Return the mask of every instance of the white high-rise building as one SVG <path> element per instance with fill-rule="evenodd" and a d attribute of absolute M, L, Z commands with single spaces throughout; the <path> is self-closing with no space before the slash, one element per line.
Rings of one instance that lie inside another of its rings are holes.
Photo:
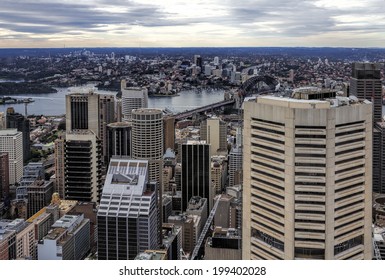
<path fill-rule="evenodd" d="M 98 223 L 98 258 L 102 260 L 121 260 L 134 259 L 138 253 L 151 249 L 156 249 L 158 246 L 158 228 L 157 189 L 157 184 L 148 182 L 148 160 L 117 159 L 112 158 L 110 163 L 102 194 L 100 205 L 97 215 Z"/>
<path fill-rule="evenodd" d="M 335 97 L 335 93 L 307 89 L 296 91 L 293 98 L 283 98 L 268 96 L 260 96 L 254 101 L 244 102 L 244 120 L 243 203 L 242 250 L 244 259 L 372 259 L 372 104 L 367 101 L 360 101 L 356 98 Z"/>
<path fill-rule="evenodd" d="M 23 175 L 23 139 L 22 132 L 18 132 L 17 129 L 6 129 L 4 130 L 0 130 L 0 152 L 7 152 L 9 159 L 9 184 L 14 184 L 18 182 Z"/>
<path fill-rule="evenodd" d="M 148 92 L 146 88 L 135 87 L 132 87 L 128 88 L 122 88 L 122 120 L 128 122 L 126 121 L 131 121 L 132 115 L 132 110 L 142 108 L 147 108 L 148 106 Z"/>

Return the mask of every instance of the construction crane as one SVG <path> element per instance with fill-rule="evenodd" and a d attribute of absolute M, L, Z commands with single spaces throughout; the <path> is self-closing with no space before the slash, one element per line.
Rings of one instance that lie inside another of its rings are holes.
<path fill-rule="evenodd" d="M 214 205 L 212 209 L 204 227 L 201 233 L 194 249 L 191 256 L 191 260 L 194 260 L 197 256 L 200 248 L 206 236 L 207 232 L 210 227 L 216 212 L 216 210 L 220 200 L 220 197 L 218 196 Z"/>

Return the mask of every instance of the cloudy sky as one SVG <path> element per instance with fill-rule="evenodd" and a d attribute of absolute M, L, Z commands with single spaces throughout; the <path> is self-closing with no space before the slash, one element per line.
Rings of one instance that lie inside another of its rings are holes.
<path fill-rule="evenodd" d="M 187 46 L 198 47 L 245 46 L 306 46 L 385 47 L 385 0 L 201 0 L 0 0 L 0 47 L 144 47 L 183 47 Z"/>

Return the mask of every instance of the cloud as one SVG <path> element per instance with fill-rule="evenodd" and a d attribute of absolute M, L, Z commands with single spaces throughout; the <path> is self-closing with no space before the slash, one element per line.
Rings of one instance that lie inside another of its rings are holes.
<path fill-rule="evenodd" d="M 54 40 L 69 38 L 75 43 L 77 38 L 94 42 L 101 42 L 108 37 L 112 43 L 120 44 L 129 42 L 128 38 L 137 38 L 146 42 L 166 44 L 173 46 L 201 44 L 203 46 L 212 44 L 234 46 L 247 44 L 258 45 L 263 38 L 265 45 L 272 39 L 274 44 L 290 44 L 305 45 L 309 42 L 327 46 L 329 42 L 336 44 L 338 37 L 345 38 L 349 35 L 354 37 L 348 44 L 362 45 L 370 36 L 377 37 L 373 42 L 385 44 L 385 15 L 382 11 L 383 0 L 315 0 L 202 0 L 191 1 L 183 0 L 81 0 L 0 0 L 0 35 L 4 38 L 26 39 L 43 38 Z M 120 41 L 124 36 L 126 41 Z"/>

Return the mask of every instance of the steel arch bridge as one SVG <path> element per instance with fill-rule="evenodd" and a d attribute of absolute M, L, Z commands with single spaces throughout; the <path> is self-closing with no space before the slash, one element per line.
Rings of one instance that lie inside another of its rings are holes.
<path fill-rule="evenodd" d="M 276 79 L 272 77 L 267 75 L 262 75 L 264 76 L 253 76 L 248 79 L 242 84 L 240 88 L 243 92 L 243 96 L 248 96 L 254 94 L 265 92 L 274 91 L 276 87 L 279 83 Z"/>

